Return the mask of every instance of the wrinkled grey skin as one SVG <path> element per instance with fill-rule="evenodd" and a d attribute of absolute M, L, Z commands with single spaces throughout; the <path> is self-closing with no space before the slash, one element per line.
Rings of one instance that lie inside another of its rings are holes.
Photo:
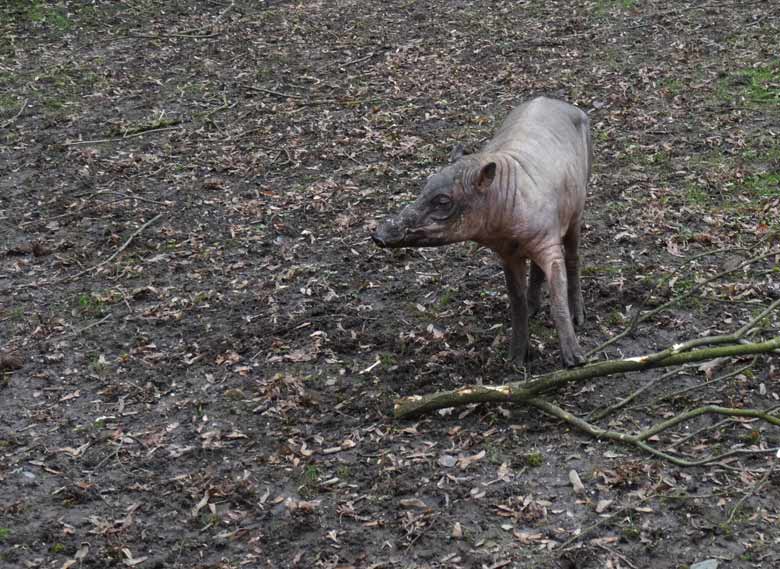
<path fill-rule="evenodd" d="M 495 136 L 478 154 L 465 155 L 460 144 L 453 150 L 449 165 L 429 178 L 421 195 L 397 215 L 380 225 L 372 237 L 380 247 L 428 247 L 470 240 L 494 250 L 503 262 L 511 309 L 512 333 L 511 355 L 514 360 L 525 360 L 528 348 L 528 315 L 539 309 L 541 286 L 546 277 L 550 289 L 551 313 L 559 335 L 562 361 L 567 368 L 582 364 L 583 356 L 575 335 L 573 323 L 580 325 L 584 320 L 578 249 L 581 225 L 592 154 L 589 119 L 581 110 L 561 101 L 540 97 L 523 104 L 512 111 Z M 526 258 L 532 260 L 529 280 Z"/>

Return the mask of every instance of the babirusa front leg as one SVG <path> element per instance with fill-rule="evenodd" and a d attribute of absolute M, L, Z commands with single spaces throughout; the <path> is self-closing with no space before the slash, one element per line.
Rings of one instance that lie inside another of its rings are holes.
<path fill-rule="evenodd" d="M 548 281 L 550 292 L 551 314 L 559 335 L 562 362 L 565 367 L 573 367 L 582 364 L 584 359 L 576 338 L 569 308 L 568 289 L 565 266 L 559 253 L 539 265 L 544 269 Z"/>
<path fill-rule="evenodd" d="M 504 270 L 510 303 L 511 315 L 512 336 L 510 354 L 511 360 L 521 363 L 526 360 L 528 352 L 528 307 L 526 291 L 527 265 L 525 258 L 512 258 L 504 261 Z"/>

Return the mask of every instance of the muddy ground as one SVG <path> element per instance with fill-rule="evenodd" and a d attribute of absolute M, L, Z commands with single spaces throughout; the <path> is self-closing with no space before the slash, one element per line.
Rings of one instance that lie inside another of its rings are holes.
<path fill-rule="evenodd" d="M 780 475 L 774 471 L 780 432 L 762 420 L 705 415 L 662 433 L 650 442 L 691 461 L 713 452 L 739 451 L 703 466 L 682 467 L 643 451 L 586 435 L 557 419 L 520 405 L 478 405 L 401 421 L 392 417 L 395 398 L 477 383 L 495 384 L 559 368 L 557 338 L 547 310 L 532 322 L 533 359 L 525 370 L 507 362 L 507 301 L 500 267 L 490 252 L 467 244 L 424 250 L 379 251 L 367 236 L 383 215 L 411 199 L 459 141 L 476 151 L 514 104 L 540 93 L 563 98 L 589 112 L 593 126 L 595 163 L 585 218 L 583 276 L 587 322 L 577 333 L 588 351 L 625 329 L 637 309 L 646 312 L 685 292 L 689 297 L 647 318 L 634 333 L 592 355 L 598 359 L 640 355 L 684 340 L 735 331 L 777 298 L 780 220 L 780 6 L 775 2 L 552 1 L 486 2 L 283 2 L 215 1 L 55 2 L 9 0 L 0 5 L 0 499 L 0 567 L 191 568 L 289 567 L 451 567 L 682 568 L 706 560 L 721 567 L 780 567 Z M 780 398 L 780 358 L 762 355 L 682 368 L 597 424 L 632 432 L 703 404 L 772 410 Z M 572 385 L 548 397 L 582 417 L 661 377 L 663 371 L 647 371 Z M 752 341 L 779 335 L 776 313 L 765 318 Z M 709 283 L 703 281 L 760 253 L 766 256 Z M 577 472 L 585 490 L 576 494 L 569 472 Z"/>

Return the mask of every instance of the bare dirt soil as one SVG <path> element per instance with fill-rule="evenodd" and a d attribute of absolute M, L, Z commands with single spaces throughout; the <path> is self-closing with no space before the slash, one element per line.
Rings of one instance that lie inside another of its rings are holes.
<path fill-rule="evenodd" d="M 518 405 L 477 405 L 402 421 L 392 417 L 395 398 L 474 383 L 495 384 L 558 368 L 557 337 L 547 312 L 532 322 L 534 360 L 523 370 L 507 362 L 507 302 L 501 269 L 491 253 L 468 244 L 423 250 L 379 251 L 367 236 L 380 218 L 409 201 L 459 141 L 476 151 L 514 105 L 539 93 L 566 99 L 591 114 L 596 165 L 589 193 L 583 256 L 587 323 L 577 333 L 588 351 L 625 329 L 635 309 L 648 310 L 687 290 L 691 295 L 592 357 L 635 356 L 692 338 L 735 330 L 777 298 L 780 221 L 780 6 L 777 2 L 553 1 L 209 1 L 7 1 L 0 10 L 0 567 L 80 568 L 399 567 L 683 568 L 702 561 L 728 568 L 780 566 L 780 470 L 774 471 L 780 432 L 763 421 L 705 416 L 657 438 L 693 460 L 703 452 L 740 451 L 714 463 L 688 468 L 577 431 L 559 420 Z M 780 358 L 762 355 L 683 368 L 599 424 L 632 432 L 702 403 L 773 410 L 780 399 Z M 591 381 L 556 393 L 555 403 L 581 417 L 662 376 L 661 370 Z M 766 257 L 697 289 L 704 280 L 762 252 Z M 759 337 L 778 335 L 777 313 L 766 318 Z M 585 490 L 576 494 L 569 472 L 577 472 Z"/>

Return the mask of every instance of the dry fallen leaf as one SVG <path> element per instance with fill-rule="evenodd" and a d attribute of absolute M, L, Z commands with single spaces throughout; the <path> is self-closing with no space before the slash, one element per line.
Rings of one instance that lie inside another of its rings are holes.
<path fill-rule="evenodd" d="M 126 547 L 121 549 L 126 558 L 123 562 L 124 565 L 132 567 L 141 564 L 149 557 L 145 556 L 134 558 L 132 553 L 129 548 Z"/>
<path fill-rule="evenodd" d="M 682 257 L 684 256 L 681 251 L 678 245 L 670 238 L 666 243 L 666 248 L 669 253 L 674 256 L 678 257 Z"/>
<path fill-rule="evenodd" d="M 458 459 L 458 465 L 461 470 L 465 470 L 467 468 L 472 464 L 480 460 L 486 456 L 486 452 L 483 450 L 478 453 L 469 457 L 462 457 Z"/>
<path fill-rule="evenodd" d="M 57 448 L 58 452 L 62 452 L 67 454 L 75 458 L 79 458 L 84 452 L 87 449 L 91 446 L 91 443 L 86 443 L 75 449 L 71 447 L 65 447 L 58 449 Z"/>
<path fill-rule="evenodd" d="M 442 454 L 438 460 L 438 464 L 443 467 L 450 468 L 456 465 L 458 461 L 457 457 L 447 454 Z"/>
<path fill-rule="evenodd" d="M 427 509 L 428 505 L 422 500 L 418 498 L 412 498 L 408 499 L 400 499 L 400 505 L 405 508 L 414 509 Z"/>
<path fill-rule="evenodd" d="M 461 539 L 463 536 L 463 530 L 461 525 L 460 522 L 455 522 L 451 533 L 451 537 L 455 539 Z"/>
<path fill-rule="evenodd" d="M 729 358 L 716 358 L 716 359 L 705 362 L 701 364 L 698 368 L 699 371 L 703 371 L 708 381 L 713 379 L 716 372 L 724 365 L 729 361 Z"/>
<path fill-rule="evenodd" d="M 74 556 L 74 559 L 78 561 L 82 560 L 85 558 L 89 551 L 89 544 L 85 543 L 83 543 Z"/>
<path fill-rule="evenodd" d="M 192 517 L 196 517 L 200 510 L 208 504 L 209 496 L 208 490 L 198 503 L 192 508 L 191 513 Z"/>
<path fill-rule="evenodd" d="M 526 544 L 537 542 L 543 539 L 544 535 L 538 532 L 536 533 L 524 532 L 517 530 L 513 531 L 513 536 L 521 542 L 521 543 Z"/>
<path fill-rule="evenodd" d="M 570 470 L 569 475 L 569 479 L 575 493 L 576 494 L 580 494 L 584 492 L 585 488 L 578 474 L 575 470 Z"/>
<path fill-rule="evenodd" d="M 617 542 L 621 539 L 616 536 L 609 536 L 605 537 L 591 539 L 589 543 L 593 545 L 609 545 Z"/>
<path fill-rule="evenodd" d="M 284 500 L 284 505 L 290 513 L 297 511 L 307 512 L 311 512 L 318 508 L 321 504 L 321 500 L 315 500 L 311 501 L 299 500 L 289 497 Z"/>

